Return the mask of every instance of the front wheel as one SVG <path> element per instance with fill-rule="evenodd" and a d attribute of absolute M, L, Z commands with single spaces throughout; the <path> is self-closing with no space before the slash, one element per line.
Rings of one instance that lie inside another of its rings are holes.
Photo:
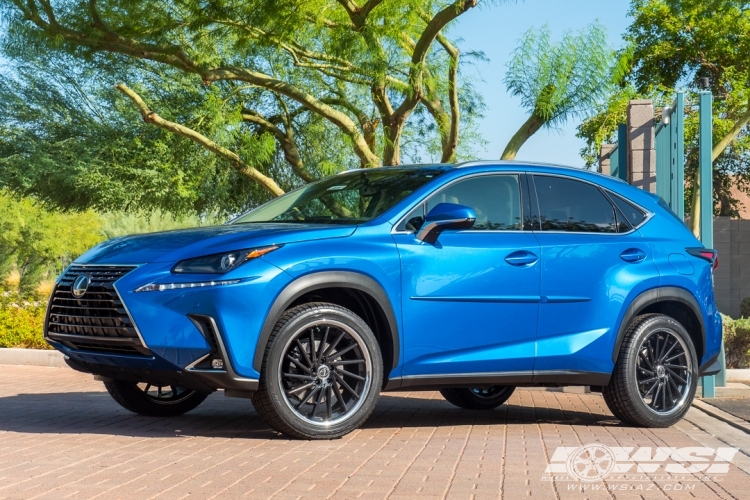
<path fill-rule="evenodd" d="M 645 427 L 668 427 L 680 420 L 689 409 L 696 391 L 698 362 L 694 346 L 688 333 L 680 323 L 668 316 L 655 314 L 637 316 L 627 330 L 610 383 L 602 391 L 606 403 L 614 415 L 624 422 Z"/>
<path fill-rule="evenodd" d="M 383 363 L 377 340 L 368 325 L 353 312 L 338 305 L 326 303 L 303 304 L 287 311 L 277 323 L 270 337 L 262 363 L 259 387 L 252 400 L 256 409 L 271 427 L 285 434 L 302 439 L 328 439 L 340 437 L 359 427 L 368 417 L 375 407 L 383 379 Z"/>
<path fill-rule="evenodd" d="M 454 405 L 463 409 L 480 410 L 488 410 L 493 409 L 501 405 L 507 401 L 515 390 L 515 386 L 494 386 L 487 388 L 445 388 L 440 391 L 441 395 L 448 401 Z"/>
<path fill-rule="evenodd" d="M 167 417 L 181 415 L 193 409 L 202 403 L 208 395 L 196 391 L 175 386 L 130 382 L 118 380 L 108 380 L 103 383 L 110 395 L 124 408 L 138 414 L 149 416 Z"/>

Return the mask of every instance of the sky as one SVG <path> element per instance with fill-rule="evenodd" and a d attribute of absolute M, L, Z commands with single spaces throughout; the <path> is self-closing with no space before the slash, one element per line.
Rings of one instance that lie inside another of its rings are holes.
<path fill-rule="evenodd" d="M 549 24 L 554 39 L 559 39 L 566 30 L 579 30 L 597 20 L 606 28 L 610 45 L 614 48 L 620 48 L 622 44 L 621 36 L 631 21 L 627 14 L 630 2 L 626 0 L 526 0 L 515 2 L 495 2 L 491 6 L 474 8 L 462 15 L 450 31 L 451 39 L 463 39 L 458 44 L 462 52 L 482 50 L 490 62 L 477 62 L 475 68 L 466 65 L 462 69 L 466 75 L 476 76 L 476 88 L 484 97 L 487 108 L 484 118 L 480 124 L 484 138 L 489 141 L 485 152 L 478 152 L 477 156 L 487 159 L 499 159 L 508 141 L 528 117 L 528 111 L 521 107 L 520 98 L 511 96 L 504 85 L 505 66 L 523 33 L 532 28 Z M 518 152 L 516 159 L 521 160 L 538 161 L 582 167 L 584 163 L 579 154 L 585 143 L 574 136 L 579 120 L 573 119 L 558 129 L 542 129 L 529 139 Z"/>

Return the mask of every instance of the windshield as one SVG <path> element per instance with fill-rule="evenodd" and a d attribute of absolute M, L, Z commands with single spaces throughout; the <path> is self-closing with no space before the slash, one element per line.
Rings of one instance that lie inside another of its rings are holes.
<path fill-rule="evenodd" d="M 423 185 L 445 172 L 448 168 L 429 166 L 417 168 L 377 168 L 348 172 L 330 177 L 308 185 L 284 195 L 261 206 L 236 219 L 233 223 L 270 222 L 354 224 L 365 222 L 377 217 Z"/>

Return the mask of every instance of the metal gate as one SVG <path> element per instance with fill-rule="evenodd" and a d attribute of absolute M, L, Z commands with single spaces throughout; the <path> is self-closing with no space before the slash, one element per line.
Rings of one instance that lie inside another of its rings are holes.
<path fill-rule="evenodd" d="M 655 128 L 656 177 L 656 193 L 667 202 L 672 210 L 682 219 L 684 218 L 684 98 L 681 92 L 676 95 L 673 105 L 663 108 L 661 121 Z"/>

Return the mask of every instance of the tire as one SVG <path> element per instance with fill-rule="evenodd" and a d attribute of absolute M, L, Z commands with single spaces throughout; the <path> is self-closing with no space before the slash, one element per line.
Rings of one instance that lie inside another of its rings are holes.
<path fill-rule="evenodd" d="M 379 345 L 369 326 L 358 316 L 348 309 L 329 303 L 309 303 L 290 309 L 279 319 L 272 332 L 264 354 L 258 390 L 253 395 L 252 402 L 257 411 L 274 430 L 295 438 L 308 439 L 331 439 L 343 436 L 362 425 L 375 408 L 383 379 L 383 364 Z"/>
<path fill-rule="evenodd" d="M 670 426 L 681 420 L 689 408 L 695 395 L 698 376 L 698 361 L 692 340 L 683 326 L 673 318 L 658 314 L 647 314 L 636 317 L 629 326 L 624 338 L 610 383 L 602 391 L 605 402 L 616 417 L 624 422 L 638 426 L 656 428 Z"/>
<path fill-rule="evenodd" d="M 208 395 L 189 389 L 185 389 L 173 386 L 162 386 L 116 380 L 104 381 L 105 387 L 114 400 L 127 410 L 146 416 L 169 417 L 181 415 L 192 410 L 202 403 Z"/>
<path fill-rule="evenodd" d="M 489 388 L 445 388 L 440 390 L 441 395 L 449 402 L 458 407 L 471 410 L 491 410 L 503 404 L 508 400 L 515 390 L 515 386 L 493 386 Z"/>

